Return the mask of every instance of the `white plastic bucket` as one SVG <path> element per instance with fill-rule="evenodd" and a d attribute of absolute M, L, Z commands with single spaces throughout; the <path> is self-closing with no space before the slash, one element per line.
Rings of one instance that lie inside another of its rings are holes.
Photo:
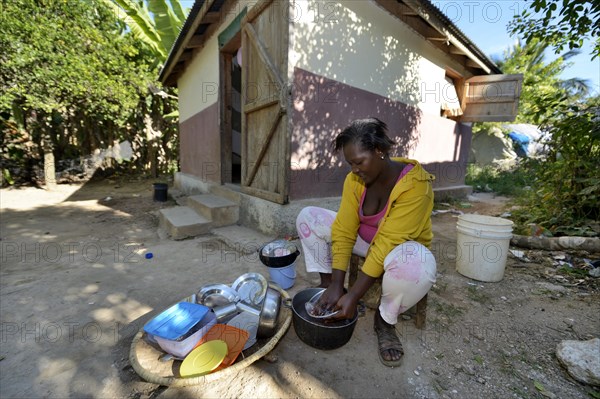
<path fill-rule="evenodd" d="M 512 236 L 512 230 L 513 222 L 502 218 L 472 214 L 466 214 L 458 216 L 457 229 L 457 243 L 456 266 L 458 272 L 466 277 L 485 282 L 496 282 L 502 280 L 505 270 L 510 240 Z"/>
<path fill-rule="evenodd" d="M 279 285 L 283 289 L 289 289 L 294 285 L 296 277 L 295 262 L 283 267 L 268 267 L 271 280 Z"/>

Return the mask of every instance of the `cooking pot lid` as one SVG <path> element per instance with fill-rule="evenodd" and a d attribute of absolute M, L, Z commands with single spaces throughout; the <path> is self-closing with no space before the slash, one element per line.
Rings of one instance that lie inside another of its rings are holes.
<path fill-rule="evenodd" d="M 183 361 L 180 368 L 180 373 L 182 377 L 202 376 L 209 373 L 220 365 L 228 353 L 228 348 L 226 342 L 219 340 L 213 340 L 203 344 L 194 349 Z"/>

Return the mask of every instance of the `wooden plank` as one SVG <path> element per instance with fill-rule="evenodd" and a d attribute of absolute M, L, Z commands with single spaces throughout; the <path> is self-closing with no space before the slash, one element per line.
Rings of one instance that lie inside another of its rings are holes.
<path fill-rule="evenodd" d="M 513 121 L 516 117 L 518 110 L 518 104 L 520 96 L 522 80 L 522 75 L 518 74 L 511 75 L 497 75 L 475 76 L 466 80 L 465 86 L 466 94 L 465 100 L 466 106 L 461 120 L 466 122 L 507 121 Z"/>
<path fill-rule="evenodd" d="M 222 16 L 221 12 L 208 12 L 204 17 L 201 23 L 211 24 L 217 22 L 221 21 Z"/>
<path fill-rule="evenodd" d="M 247 98 L 247 86 L 246 82 L 248 82 L 248 62 L 243 63 L 243 60 L 248 60 L 249 51 L 248 48 L 249 45 L 247 35 L 244 29 L 242 28 L 242 43 L 241 47 L 242 51 L 242 60 L 243 64 L 242 69 L 242 90 L 241 94 L 242 98 L 242 111 L 241 116 L 242 120 L 241 137 L 241 180 L 242 186 L 247 173 L 248 157 L 248 120 L 247 115 L 244 111 L 244 99 Z M 242 20 L 242 27 L 245 25 Z"/>
<path fill-rule="evenodd" d="M 396 0 L 375 0 L 375 2 L 392 14 L 398 16 L 418 16 L 418 14 L 413 10 L 405 4 Z"/>
<path fill-rule="evenodd" d="M 479 64 L 475 62 L 470 59 L 467 59 L 465 65 L 469 67 L 476 68 L 478 68 L 484 70 L 484 68 Z"/>
<path fill-rule="evenodd" d="M 262 144 L 261 149 L 257 158 L 254 164 L 254 166 L 250 174 L 247 179 L 246 183 L 247 187 L 251 185 L 254 179 L 262 161 L 269 147 L 270 142 L 274 135 L 284 112 L 280 108 L 280 112 L 277 112 L 271 125 L 270 130 Z"/>
<path fill-rule="evenodd" d="M 283 117 L 283 131 L 280 143 L 280 151 L 279 160 L 283 159 L 283 165 L 279 168 L 278 173 L 279 192 L 281 193 L 283 199 L 283 203 L 289 203 L 289 194 L 291 182 L 291 164 L 293 117 L 292 85 L 288 82 L 285 89 L 280 90 L 281 96 L 280 106 L 287 112 Z M 284 23 L 280 23 L 286 34 L 280 35 L 283 41 L 282 46 L 286 51 L 283 52 L 283 58 L 282 62 L 284 67 L 281 69 L 287 73 L 287 66 L 289 61 L 287 48 L 288 50 L 290 46 L 288 21 L 291 21 L 289 14 L 289 6 L 285 15 Z"/>
<path fill-rule="evenodd" d="M 281 204 L 287 202 L 289 163 L 291 140 L 288 136 L 290 122 L 288 114 L 291 104 L 291 96 L 286 85 L 288 68 L 287 59 L 289 28 L 289 18 L 274 18 L 274 5 L 285 7 L 279 11 L 289 12 L 289 2 L 284 0 L 275 4 L 272 0 L 260 2 L 250 11 L 242 22 L 243 41 L 245 39 L 244 58 L 249 61 L 244 63 L 244 81 L 259 85 L 263 92 L 259 97 L 251 98 L 252 92 L 251 84 L 247 84 L 243 101 L 253 100 L 244 104 L 243 117 L 245 122 L 243 127 L 244 135 L 242 142 L 245 147 L 245 156 L 243 160 L 242 191 L 248 194 Z"/>
<path fill-rule="evenodd" d="M 241 190 L 245 193 L 252 196 L 262 198 L 276 203 L 283 204 L 285 199 L 281 193 L 277 193 L 246 186 L 242 186 Z"/>
<path fill-rule="evenodd" d="M 468 96 L 468 104 L 472 104 L 503 103 L 511 103 L 520 97 L 511 94 L 509 95 L 493 95 L 487 96 L 483 95 L 479 96 Z"/>
<path fill-rule="evenodd" d="M 516 117 L 518 110 L 518 100 L 514 100 L 510 102 L 482 103 L 468 103 L 465 112 L 461 118 L 461 121 L 470 122 L 486 122 L 491 121 L 504 122 L 513 121 Z"/>
<path fill-rule="evenodd" d="M 468 89 L 467 96 L 469 103 L 472 100 L 487 99 L 491 102 L 498 98 L 510 99 L 518 98 L 520 95 L 520 82 L 512 80 L 506 81 L 496 81 L 473 83 L 471 80 L 467 80 Z"/>
<path fill-rule="evenodd" d="M 255 112 L 267 107 L 271 106 L 280 102 L 280 97 L 269 97 L 271 98 L 267 98 L 260 100 L 248 103 L 244 105 L 244 113 L 250 113 Z"/>
<path fill-rule="evenodd" d="M 189 51 L 189 50 L 185 52 L 180 56 L 179 61 L 186 61 L 192 58 L 192 51 Z"/>
<path fill-rule="evenodd" d="M 496 82 L 515 81 L 523 81 L 523 74 L 497 74 L 495 75 L 490 75 L 474 76 L 468 79 L 467 83 L 481 83 L 479 82 L 486 83 Z"/>
<path fill-rule="evenodd" d="M 261 0 L 258 2 L 250 9 L 245 17 L 246 22 L 250 23 L 251 22 L 265 10 L 273 1 L 274 0 Z"/>
<path fill-rule="evenodd" d="M 270 74 L 273 79 L 277 84 L 278 88 L 280 88 L 283 86 L 283 82 L 280 73 L 278 69 L 272 61 L 264 45 L 258 36 L 251 24 L 246 24 L 244 29 L 248 36 L 250 42 L 256 50 L 264 64 L 267 66 L 267 70 Z"/>
<path fill-rule="evenodd" d="M 461 49 L 453 45 L 450 45 L 449 52 L 452 54 L 462 55 L 466 55 L 466 53 Z"/>
<path fill-rule="evenodd" d="M 406 5 L 395 0 L 375 0 L 379 5 L 411 27 L 422 36 L 426 38 L 431 38 L 443 40 L 447 40 L 446 35 L 440 32 L 424 21 L 418 13 Z"/>
<path fill-rule="evenodd" d="M 186 47 L 189 48 L 195 48 L 202 47 L 203 43 L 204 43 L 204 39 L 202 35 L 199 35 L 195 34 L 189 41 Z"/>
<path fill-rule="evenodd" d="M 231 75 L 232 58 L 231 54 L 219 53 L 220 86 L 219 97 L 220 95 L 219 106 L 219 111 L 221 146 L 221 183 L 232 182 L 232 132 L 231 109 L 232 108 L 231 99 L 232 88 Z"/>

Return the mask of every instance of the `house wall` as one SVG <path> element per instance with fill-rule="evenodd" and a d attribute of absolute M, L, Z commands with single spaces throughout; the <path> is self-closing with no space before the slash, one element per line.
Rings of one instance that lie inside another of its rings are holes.
<path fill-rule="evenodd" d="M 471 139 L 471 126 L 424 112 L 417 107 L 405 104 L 374 93 L 331 80 L 304 70 L 296 69 L 294 76 L 294 87 L 304 87 L 315 88 L 308 97 L 301 91 L 295 91 L 293 95 L 292 166 L 290 186 L 290 200 L 340 195 L 345 175 L 350 171 L 341 154 L 331 154 L 330 145 L 332 138 L 352 120 L 369 116 L 378 117 L 388 125 L 390 135 L 397 143 L 391 155 L 416 159 L 435 175 L 434 189 L 444 189 L 464 185 L 465 171 Z"/>
<path fill-rule="evenodd" d="M 290 199 L 333 196 L 340 195 L 344 176 L 349 170 L 342 157 L 333 156 L 329 147 L 332 138 L 354 119 L 375 115 L 387 123 L 391 134 L 398 143 L 395 154 L 417 159 L 436 175 L 435 188 L 440 189 L 464 185 L 464 177 L 471 136 L 471 126 L 440 117 L 441 102 L 446 91 L 445 68 L 451 68 L 467 77 L 472 76 L 453 60 L 413 31 L 410 27 L 372 1 L 349 1 L 330 3 L 302 0 L 294 2 L 295 14 L 290 23 L 291 35 L 289 72 L 293 90 L 293 106 Z"/>
<path fill-rule="evenodd" d="M 439 115 L 441 100 L 446 91 L 445 70 L 450 67 L 467 78 L 472 75 L 443 52 L 427 41 L 406 24 L 373 1 L 348 1 L 326 2 L 315 0 L 295 0 L 292 7 L 294 13 L 290 20 L 290 49 L 288 75 L 291 81 L 295 67 L 312 72 L 318 75 L 410 105 L 417 106 L 425 112 Z"/>
<path fill-rule="evenodd" d="M 202 180 L 220 183 L 221 177 L 221 151 L 219 119 L 219 56 L 218 35 L 229 25 L 248 3 L 244 1 L 234 4 L 230 11 L 225 14 L 216 33 L 209 38 L 203 47 L 197 50 L 186 69 L 178 80 L 180 121 L 180 156 L 181 172 L 201 178 Z"/>
<path fill-rule="evenodd" d="M 214 103 L 207 108 L 197 113 L 193 116 L 180 123 L 180 164 L 181 172 L 198 177 L 204 181 L 216 182 L 220 182 L 221 176 L 219 120 L 219 108 L 218 103 Z"/>

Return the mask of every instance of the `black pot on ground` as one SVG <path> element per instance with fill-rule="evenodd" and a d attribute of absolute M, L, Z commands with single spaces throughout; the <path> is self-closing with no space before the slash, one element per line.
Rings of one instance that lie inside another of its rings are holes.
<path fill-rule="evenodd" d="M 168 191 L 168 184 L 164 183 L 153 183 L 154 192 L 153 196 L 153 200 L 159 202 L 165 202 L 167 201 Z"/>
<path fill-rule="evenodd" d="M 354 318 L 350 320 L 345 320 L 326 323 L 323 319 L 319 319 L 313 318 L 307 314 L 305 307 L 305 303 L 309 301 L 314 295 L 323 290 L 322 288 L 308 288 L 296 294 L 292 301 L 293 321 L 294 329 L 298 337 L 305 343 L 312 347 L 325 350 L 336 349 L 346 344 L 350 339 L 353 333 L 359 314 L 355 314 Z"/>

